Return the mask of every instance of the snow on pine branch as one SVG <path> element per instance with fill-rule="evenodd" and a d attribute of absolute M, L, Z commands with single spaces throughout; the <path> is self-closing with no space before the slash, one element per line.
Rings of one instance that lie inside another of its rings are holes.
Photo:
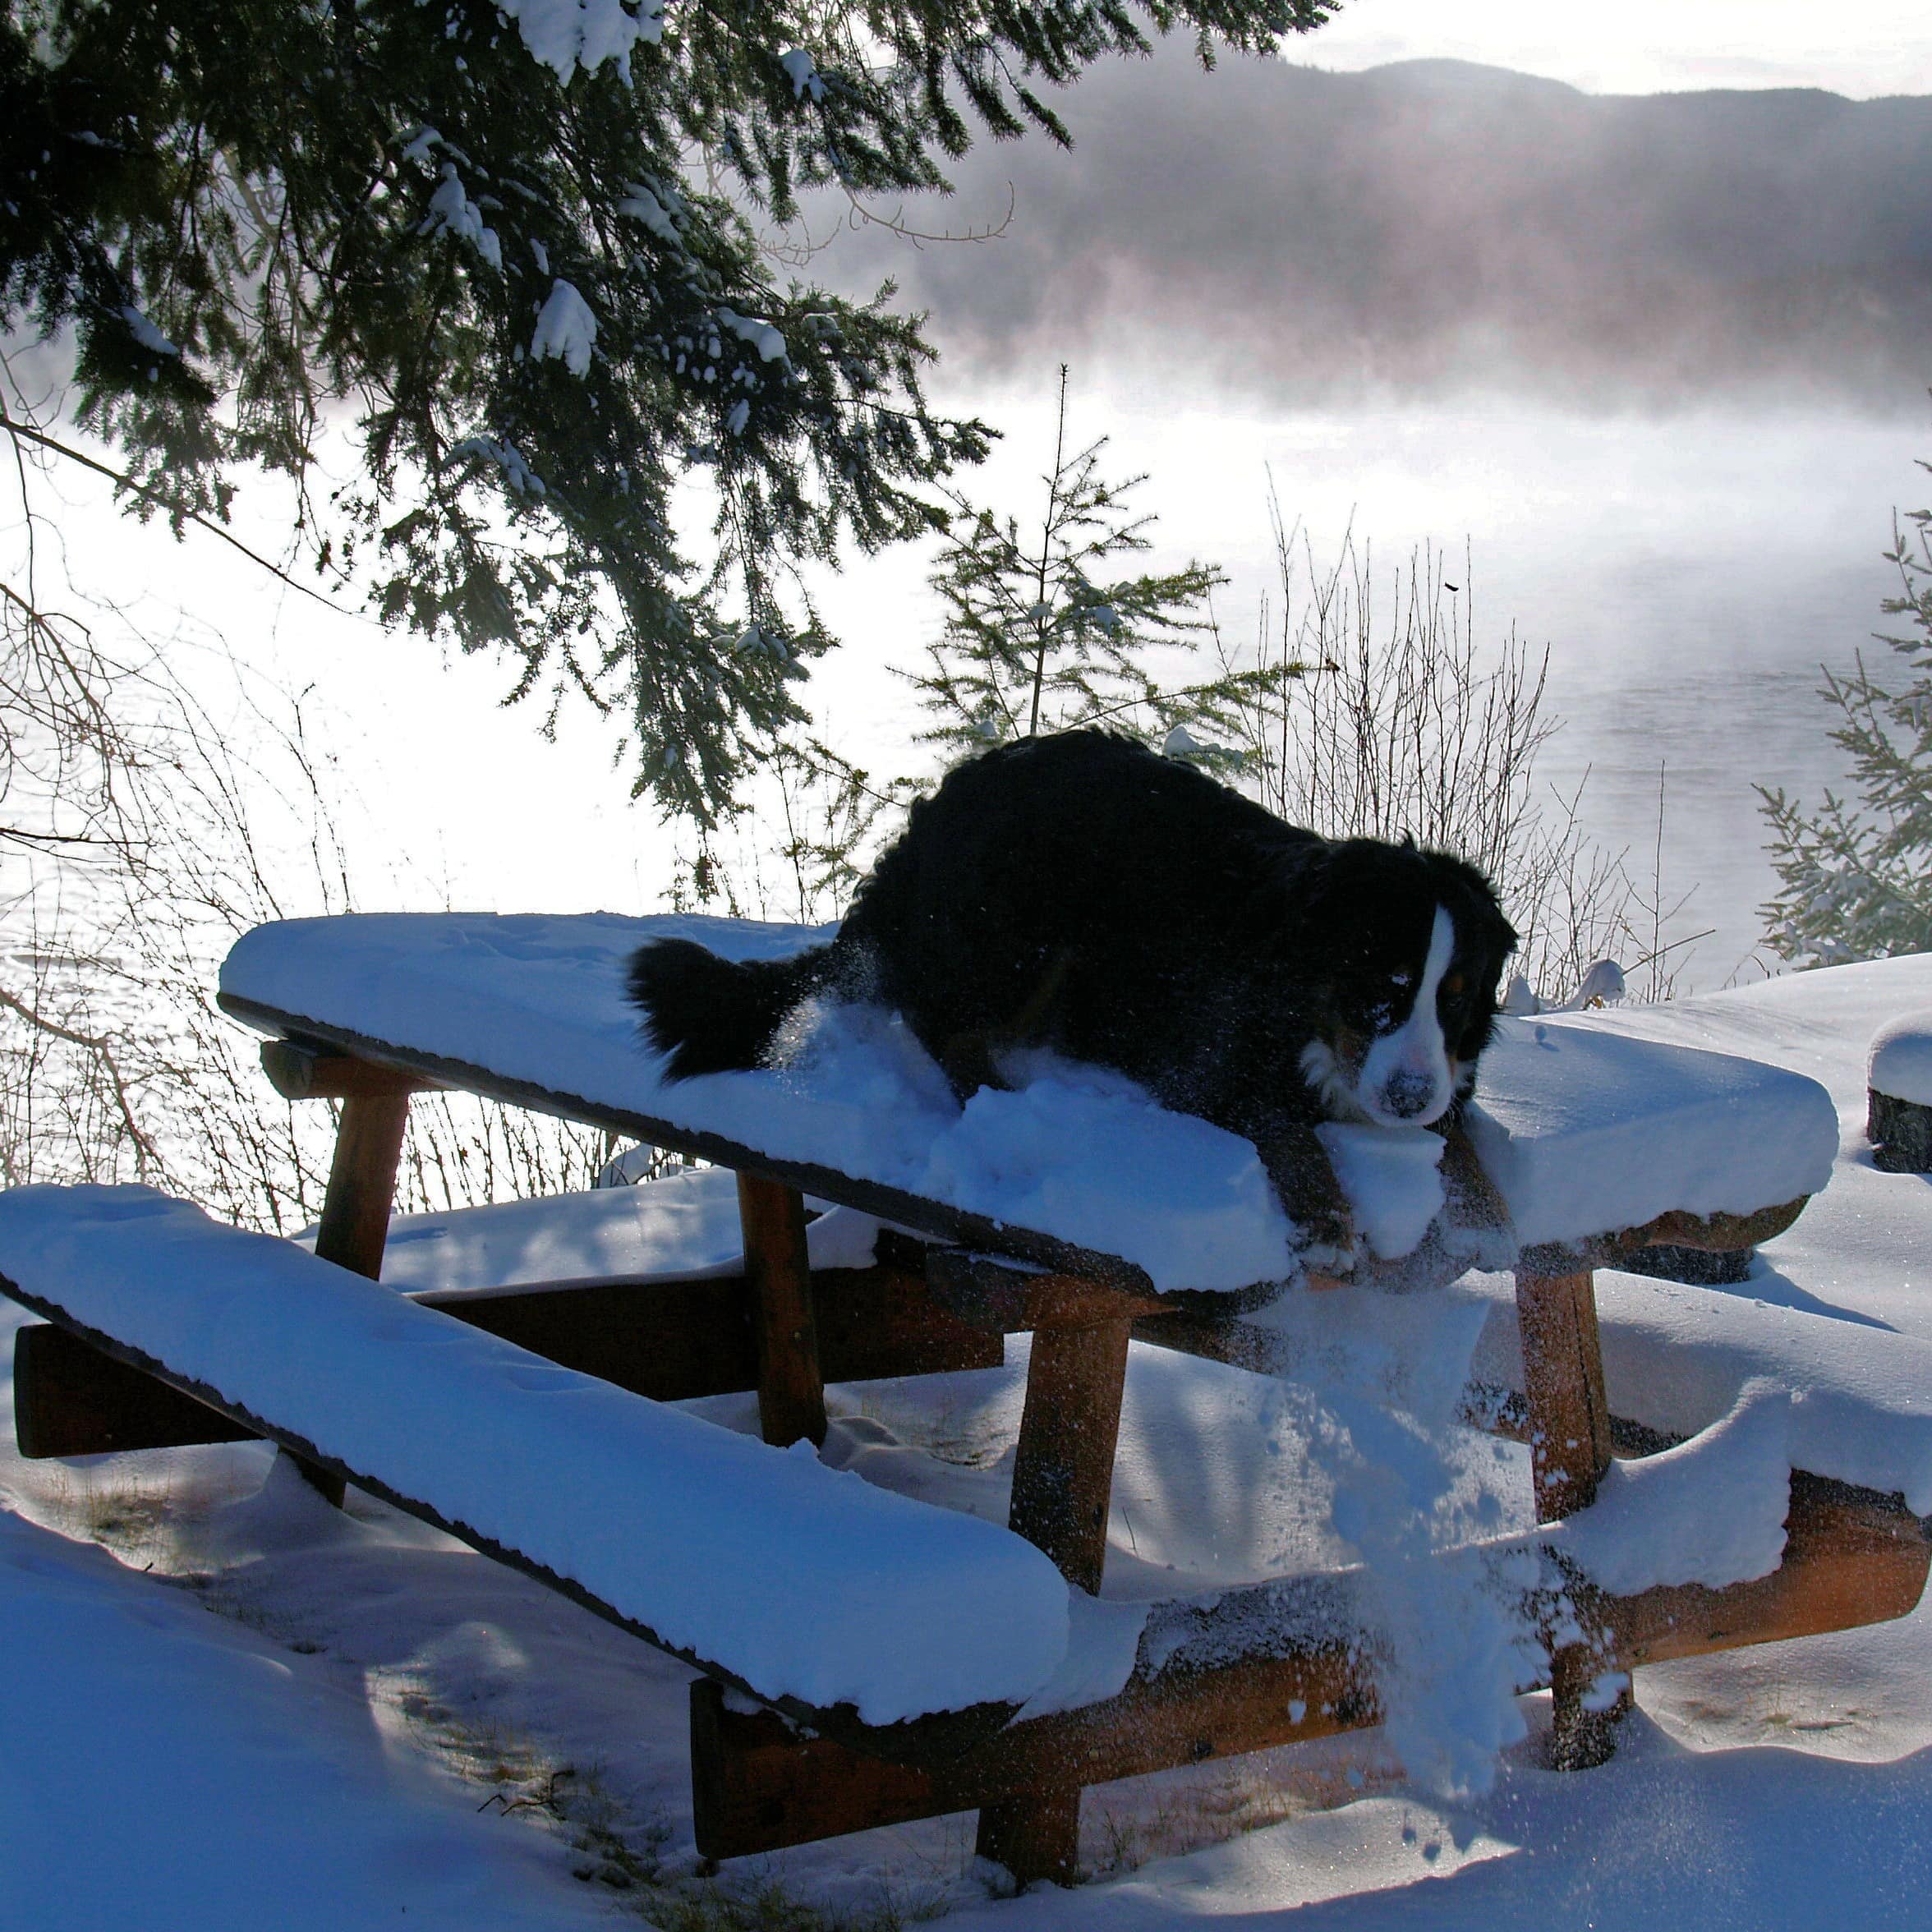
<path fill-rule="evenodd" d="M 515 22 L 528 52 L 568 84 L 577 67 L 592 72 L 607 60 L 616 60 L 628 80 L 630 50 L 639 43 L 655 45 L 662 39 L 662 0 L 640 0 L 633 8 L 619 0 L 499 0 L 499 11 Z"/>
<path fill-rule="evenodd" d="M 530 348 L 533 359 L 540 361 L 549 357 L 561 359 L 573 375 L 581 379 L 588 374 L 598 328 L 596 316 L 574 285 L 559 278 L 540 310 Z"/>

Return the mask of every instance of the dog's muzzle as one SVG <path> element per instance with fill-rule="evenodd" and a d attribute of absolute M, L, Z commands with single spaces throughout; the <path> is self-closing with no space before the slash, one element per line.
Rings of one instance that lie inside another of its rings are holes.
<path fill-rule="evenodd" d="M 1383 1110 L 1397 1120 L 1410 1121 L 1436 1111 L 1440 1084 L 1432 1074 L 1403 1070 L 1389 1077 L 1378 1097 Z"/>

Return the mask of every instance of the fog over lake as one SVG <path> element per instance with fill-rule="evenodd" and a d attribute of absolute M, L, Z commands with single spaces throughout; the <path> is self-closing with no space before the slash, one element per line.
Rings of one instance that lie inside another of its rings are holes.
<path fill-rule="evenodd" d="M 1278 417 L 1223 407 L 1163 413 L 1102 372 L 1074 398 L 1073 433 L 1111 433 L 1120 466 L 1150 472 L 1139 500 L 1160 514 L 1154 561 L 1219 560 L 1234 581 L 1217 605 L 1229 636 L 1252 637 L 1258 596 L 1274 568 L 1265 497 L 1270 474 L 1286 515 L 1303 518 L 1318 556 L 1330 554 L 1351 522 L 1382 583 L 1424 541 L 1451 551 L 1459 586 L 1465 536 L 1474 562 L 1474 632 L 1479 643 L 1516 629 L 1528 644 L 1550 646 L 1549 711 L 1566 720 L 1539 769 L 1566 794 L 1583 780 L 1582 823 L 1650 878 L 1660 762 L 1664 768 L 1663 882 L 1668 897 L 1696 886 L 1677 932 L 1714 927 L 1683 978 L 1700 987 L 1720 984 L 1746 964 L 1760 935 L 1755 909 L 1773 884 L 1750 786 L 1758 780 L 1812 794 L 1840 768 L 1815 690 L 1821 662 L 1844 668 L 1880 624 L 1892 504 L 1932 502 L 1932 481 L 1914 466 L 1932 430 L 1846 415 L 1724 413 L 1583 419 L 1496 404 Z M 909 664 L 936 622 L 911 558 L 856 571 L 828 592 L 828 613 L 849 643 L 817 680 L 825 713 L 838 737 L 887 763 L 913 722 L 904 695 L 878 674 L 881 659 Z M 1021 491 L 1051 446 L 1051 402 L 1038 395 L 1007 415 L 1012 432 L 987 484 Z"/>
<path fill-rule="evenodd" d="M 1840 769 L 1816 690 L 1820 663 L 1846 668 L 1881 625 L 1893 510 L 1932 504 L 1932 449 L 1931 99 L 1850 100 L 1810 89 L 1608 97 L 1491 68 L 1424 61 L 1353 75 L 1232 60 L 1205 76 L 1178 50 L 1102 69 L 1060 104 L 1076 141 L 1070 155 L 1034 142 L 977 149 L 959 168 L 956 201 L 906 217 L 955 232 L 1014 213 L 996 240 L 913 246 L 876 228 L 840 231 L 816 264 L 857 289 L 888 270 L 931 312 L 944 402 L 986 413 L 1008 434 L 974 498 L 1018 507 L 1051 455 L 1055 366 L 1072 365 L 1070 437 L 1112 436 L 1115 469 L 1150 474 L 1140 502 L 1161 515 L 1154 560 L 1214 559 L 1235 579 L 1219 605 L 1228 632 L 1246 637 L 1272 568 L 1267 488 L 1327 555 L 1350 524 L 1387 579 L 1419 543 L 1473 552 L 1475 632 L 1551 647 L 1550 709 L 1567 720 L 1542 768 L 1566 793 L 1584 780 L 1582 822 L 1649 879 L 1663 766 L 1665 896 L 1696 890 L 1675 931 L 1713 927 L 1681 975 L 1700 987 L 1756 973 L 1757 908 L 1771 887 L 1753 782 L 1813 794 Z M 854 650 L 821 678 L 834 721 L 885 750 L 907 715 L 876 683 L 878 656 L 910 657 L 933 622 L 914 565 L 865 564 L 827 601 Z"/>

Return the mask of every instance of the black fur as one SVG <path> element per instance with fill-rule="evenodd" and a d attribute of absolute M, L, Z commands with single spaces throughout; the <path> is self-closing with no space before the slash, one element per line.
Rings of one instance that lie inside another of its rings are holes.
<path fill-rule="evenodd" d="M 1035 1046 L 1119 1070 L 1171 1107 L 1197 1114 L 1266 1147 L 1285 1130 L 1347 1109 L 1303 1070 L 1311 1043 L 1347 1065 L 1405 1019 L 1428 945 L 1438 906 L 1450 912 L 1456 944 L 1438 1006 L 1462 1097 L 1494 1024 L 1497 982 L 1516 937 L 1481 873 L 1452 857 L 1372 840 L 1332 841 L 1286 824 L 1197 770 L 1105 733 L 1088 731 L 1017 743 L 959 767 L 912 812 L 904 833 L 881 858 L 832 944 L 780 964 L 731 965 L 688 941 L 661 941 L 642 949 L 631 964 L 631 991 L 674 1077 L 760 1065 L 786 1014 L 803 997 L 825 989 L 898 1009 L 962 1097 L 999 1079 L 1003 1051 Z"/>
<path fill-rule="evenodd" d="M 629 997 L 646 1015 L 646 1029 L 655 1046 L 670 1054 L 668 1077 L 679 1080 L 708 1073 L 750 1069 L 761 1064 L 787 1014 L 824 985 L 832 949 L 825 946 L 780 961 L 728 962 L 691 941 L 665 938 L 640 949 L 630 959 L 628 978 Z"/>

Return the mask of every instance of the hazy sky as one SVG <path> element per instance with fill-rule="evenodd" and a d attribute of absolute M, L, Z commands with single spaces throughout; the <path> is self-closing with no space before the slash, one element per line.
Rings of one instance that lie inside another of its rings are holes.
<path fill-rule="evenodd" d="M 1932 7 L 1924 0 L 1842 0 L 1831 7 L 1810 0 L 1348 0 L 1332 24 L 1300 41 L 1296 58 L 1347 69 L 1418 57 L 1464 58 L 1563 80 L 1592 90 L 1642 92 L 1712 87 L 1814 86 L 1858 97 L 1932 91 Z"/>

